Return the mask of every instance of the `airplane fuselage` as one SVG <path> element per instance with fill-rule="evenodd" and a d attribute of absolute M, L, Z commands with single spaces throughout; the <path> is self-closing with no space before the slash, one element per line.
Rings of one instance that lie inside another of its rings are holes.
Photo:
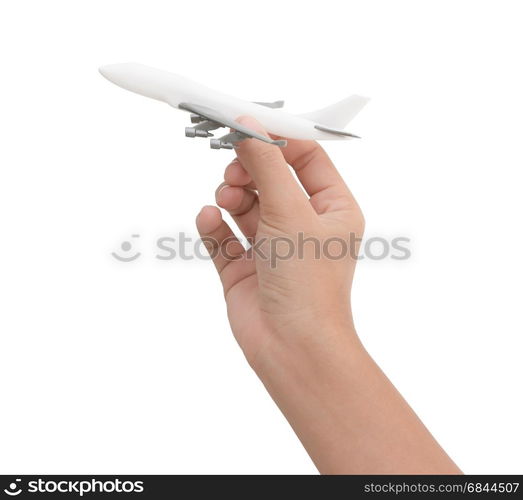
<path fill-rule="evenodd" d="M 218 110 L 222 115 L 230 120 L 234 120 L 243 115 L 249 115 L 258 120 L 267 131 L 278 136 L 296 139 L 322 140 L 343 139 L 348 137 L 338 136 L 324 132 L 315 128 L 316 123 L 306 118 L 283 111 L 233 97 L 217 91 L 178 75 L 139 64 L 129 63 L 115 64 L 102 67 L 100 71 L 108 80 L 125 89 L 153 99 L 165 102 L 176 108 L 182 103 L 196 104 Z"/>

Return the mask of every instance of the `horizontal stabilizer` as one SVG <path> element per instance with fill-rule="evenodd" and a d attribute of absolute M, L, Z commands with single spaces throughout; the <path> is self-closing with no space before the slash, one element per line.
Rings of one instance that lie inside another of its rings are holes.
<path fill-rule="evenodd" d="M 315 128 L 318 130 L 336 135 L 359 139 L 361 137 L 351 133 L 345 131 L 319 125 L 315 125 Z"/>
<path fill-rule="evenodd" d="M 276 109 L 278 108 L 282 108 L 284 105 L 284 101 L 282 100 L 277 100 L 279 101 L 267 102 L 253 102 L 256 104 L 264 106 L 270 108 Z"/>
<path fill-rule="evenodd" d="M 343 100 L 319 110 L 299 115 L 302 117 L 332 129 L 343 129 L 363 108 L 369 100 L 368 98 L 356 95 L 353 95 Z"/>

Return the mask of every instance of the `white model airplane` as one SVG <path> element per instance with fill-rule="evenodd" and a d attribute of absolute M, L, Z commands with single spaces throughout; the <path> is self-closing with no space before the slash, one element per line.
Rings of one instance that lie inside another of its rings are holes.
<path fill-rule="evenodd" d="M 232 149 L 236 143 L 246 138 L 254 138 L 279 146 L 286 146 L 285 139 L 271 139 L 235 121 L 240 115 L 250 115 L 260 122 L 269 133 L 282 137 L 297 139 L 322 140 L 359 138 L 343 129 L 368 102 L 368 98 L 354 95 L 325 108 L 312 112 L 299 115 L 295 115 L 282 111 L 283 101 L 269 103 L 244 101 L 213 90 L 180 76 L 139 64 L 125 63 L 104 66 L 99 69 L 101 74 L 110 81 L 123 88 L 142 95 L 165 102 L 174 107 L 191 113 L 191 121 L 195 126 L 185 128 L 186 137 L 213 137 L 210 131 L 222 127 L 230 127 L 233 131 L 218 139 L 211 139 L 210 144 L 212 149 Z"/>

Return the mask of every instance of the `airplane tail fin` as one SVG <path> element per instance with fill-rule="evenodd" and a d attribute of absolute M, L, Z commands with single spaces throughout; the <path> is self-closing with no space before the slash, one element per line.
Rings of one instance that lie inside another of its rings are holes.
<path fill-rule="evenodd" d="M 326 126 L 338 129 L 342 129 L 360 112 L 370 99 L 368 98 L 356 95 L 353 95 L 348 98 L 326 107 L 318 110 L 300 115 L 301 117 Z"/>

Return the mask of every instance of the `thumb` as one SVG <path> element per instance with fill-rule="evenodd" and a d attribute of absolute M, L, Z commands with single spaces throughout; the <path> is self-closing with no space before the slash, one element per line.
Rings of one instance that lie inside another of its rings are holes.
<path fill-rule="evenodd" d="M 259 194 L 260 210 L 261 215 L 269 213 L 285 215 L 309 210 L 313 211 L 307 197 L 293 176 L 279 147 L 256 139 L 246 139 L 236 144 L 235 148 L 239 162 L 249 174 L 255 183 Z M 268 137 L 268 135 L 259 122 L 252 117 L 242 116 L 236 120 L 247 127 Z"/>

